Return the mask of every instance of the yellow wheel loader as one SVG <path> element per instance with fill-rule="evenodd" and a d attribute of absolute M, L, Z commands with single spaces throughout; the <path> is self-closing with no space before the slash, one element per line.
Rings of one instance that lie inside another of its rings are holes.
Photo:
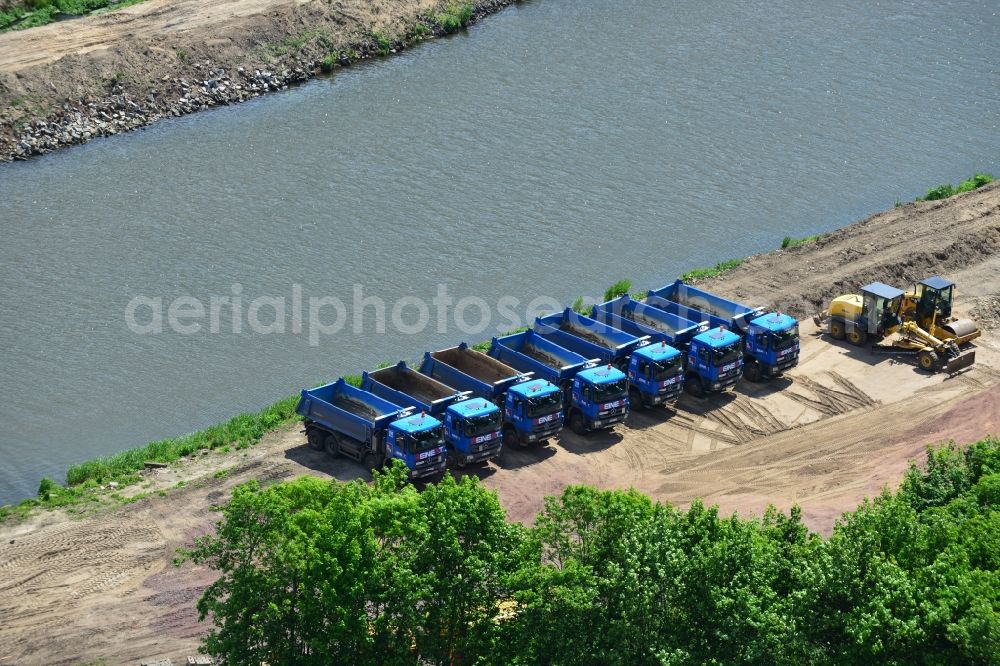
<path fill-rule="evenodd" d="M 902 356 L 915 357 L 920 367 L 930 372 L 942 371 L 952 374 L 970 366 L 975 362 L 975 350 L 962 353 L 954 340 L 943 340 L 924 330 L 913 320 L 903 321 L 902 314 L 906 295 L 903 291 L 883 283 L 875 282 L 860 288 L 860 294 L 850 294 L 834 298 L 828 310 L 814 316 L 814 321 L 821 329 L 825 328 L 833 339 L 844 339 L 856 346 L 866 346 L 870 341 L 874 343 L 871 349 L 872 353 Z M 889 344 L 876 344 L 887 339 Z"/>
<path fill-rule="evenodd" d="M 952 318 L 952 305 L 954 293 L 954 283 L 939 276 L 933 276 L 916 284 L 904 295 L 901 305 L 900 316 L 905 321 L 912 321 L 921 329 L 939 340 L 953 341 L 961 347 L 981 335 L 981 331 L 973 320 Z"/>

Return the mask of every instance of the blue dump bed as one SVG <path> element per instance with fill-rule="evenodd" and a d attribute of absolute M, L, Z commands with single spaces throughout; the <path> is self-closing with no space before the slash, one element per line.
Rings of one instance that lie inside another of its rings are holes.
<path fill-rule="evenodd" d="M 485 354 L 469 348 L 465 342 L 457 347 L 425 353 L 420 372 L 458 390 L 471 392 L 473 395 L 495 401 L 507 391 L 512 385 L 525 380 L 524 374 L 500 361 Z"/>
<path fill-rule="evenodd" d="M 650 291 L 645 302 L 694 321 L 708 321 L 713 328 L 722 325 L 738 331 L 746 331 L 751 320 L 763 314 L 763 309 L 748 307 L 678 280 L 673 283 Z M 672 303 L 676 305 L 672 307 L 667 303 Z"/>
<path fill-rule="evenodd" d="M 576 353 L 566 349 L 543 337 L 532 330 L 498 338 L 494 336 L 489 352 L 490 356 L 520 371 L 534 373 L 535 376 L 557 384 L 561 381 L 573 377 L 589 363 L 588 359 Z"/>
<path fill-rule="evenodd" d="M 346 383 L 344 379 L 340 379 L 336 382 L 312 389 L 302 390 L 297 412 L 305 418 L 332 430 L 343 433 L 358 441 L 366 441 L 372 430 L 386 428 L 394 421 L 403 416 L 403 408 L 366 391 L 354 387 Z"/>
<path fill-rule="evenodd" d="M 536 318 L 534 329 L 536 333 L 562 347 L 588 358 L 597 359 L 604 363 L 618 361 L 628 357 L 634 349 L 648 344 L 649 340 L 646 336 L 637 337 L 575 312 L 568 307 L 563 312 Z"/>
<path fill-rule="evenodd" d="M 405 362 L 400 361 L 397 365 L 363 373 L 361 388 L 393 403 L 423 411 L 435 415 L 444 413 L 450 405 L 467 397 L 467 395 L 407 366 Z"/>
<path fill-rule="evenodd" d="M 678 348 L 684 348 L 700 332 L 707 330 L 707 324 L 691 320 L 635 300 L 626 294 L 619 298 L 594 306 L 592 313 L 593 319 L 603 322 L 636 336 L 648 336 L 655 342 L 663 342 Z"/>

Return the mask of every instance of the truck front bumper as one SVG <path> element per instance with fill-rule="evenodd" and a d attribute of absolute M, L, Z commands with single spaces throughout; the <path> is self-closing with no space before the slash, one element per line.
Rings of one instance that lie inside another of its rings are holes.
<path fill-rule="evenodd" d="M 432 463 L 417 467 L 409 472 L 409 479 L 413 480 L 435 475 L 444 471 L 447 465 L 447 460 L 446 456 L 441 456 L 441 459 Z"/>
<path fill-rule="evenodd" d="M 790 369 L 798 365 L 799 358 L 798 354 L 787 359 L 783 359 L 776 364 L 768 368 L 767 372 L 768 376 L 773 377 L 777 376 Z"/>
<path fill-rule="evenodd" d="M 740 371 L 734 371 L 733 374 L 724 378 L 720 378 L 715 382 L 711 383 L 710 388 L 711 391 L 720 392 L 725 390 L 730 387 L 734 386 L 740 378 L 742 374 Z"/>
<path fill-rule="evenodd" d="M 606 415 L 593 420 L 588 427 L 592 430 L 612 427 L 617 424 L 625 421 L 627 414 L 627 409 L 622 408 L 619 413 Z"/>
<path fill-rule="evenodd" d="M 681 388 L 679 386 L 677 389 L 667 392 L 658 394 L 652 397 L 650 401 L 652 405 L 661 405 L 659 404 L 670 405 L 676 403 L 681 392 Z"/>
<path fill-rule="evenodd" d="M 535 442 L 543 440 L 556 435 L 563 428 L 563 424 L 561 421 L 553 425 L 551 425 L 544 429 L 533 431 L 524 436 L 526 441 L 531 442 Z"/>
<path fill-rule="evenodd" d="M 499 455 L 501 448 L 501 443 L 497 444 L 479 451 L 475 451 L 471 453 L 467 453 L 459 451 L 455 451 L 450 454 L 458 457 L 463 464 L 470 464 L 489 460 Z"/>

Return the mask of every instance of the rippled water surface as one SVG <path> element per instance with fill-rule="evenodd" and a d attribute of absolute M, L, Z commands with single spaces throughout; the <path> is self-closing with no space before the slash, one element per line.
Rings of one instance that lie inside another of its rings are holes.
<path fill-rule="evenodd" d="M 238 107 L 203 113 L 25 163 L 0 166 L 0 378 L 0 502 L 33 494 L 42 474 L 60 478 L 70 463 L 206 426 L 321 381 L 461 340 L 459 331 L 377 336 L 370 311 L 365 335 L 342 333 L 311 347 L 307 335 L 235 333 L 224 311 L 218 333 L 136 335 L 126 326 L 125 309 L 132 297 L 231 296 L 237 282 L 246 301 L 259 296 L 291 297 L 294 283 L 308 296 L 335 295 L 350 303 L 354 283 L 390 302 L 402 294 L 429 298 L 445 283 L 456 298 L 547 295 L 566 302 L 629 276 L 638 287 L 660 285 L 682 270 L 775 247 L 783 238 L 829 230 L 978 170 L 999 170 L 1000 22 L 994 2 L 683 2 L 588 0 L 537 0 L 513 7 L 462 34 Z"/>

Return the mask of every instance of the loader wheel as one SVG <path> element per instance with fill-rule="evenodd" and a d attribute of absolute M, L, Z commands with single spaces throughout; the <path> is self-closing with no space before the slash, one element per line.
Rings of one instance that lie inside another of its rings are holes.
<path fill-rule="evenodd" d="M 845 337 L 845 327 L 843 322 L 839 321 L 831 321 L 829 325 L 829 333 L 831 337 L 837 340 L 843 340 Z"/>
<path fill-rule="evenodd" d="M 867 341 L 868 336 L 864 330 L 857 328 L 853 328 L 847 335 L 848 342 L 855 346 L 863 346 Z"/>
<path fill-rule="evenodd" d="M 307 440 L 309 448 L 314 450 L 321 451 L 324 449 L 324 436 L 321 431 L 314 429 L 309 429 L 307 432 Z"/>
<path fill-rule="evenodd" d="M 931 372 L 938 372 L 941 368 L 941 362 L 939 357 L 934 351 L 921 351 L 918 356 L 918 360 L 921 368 L 926 371 Z"/>

